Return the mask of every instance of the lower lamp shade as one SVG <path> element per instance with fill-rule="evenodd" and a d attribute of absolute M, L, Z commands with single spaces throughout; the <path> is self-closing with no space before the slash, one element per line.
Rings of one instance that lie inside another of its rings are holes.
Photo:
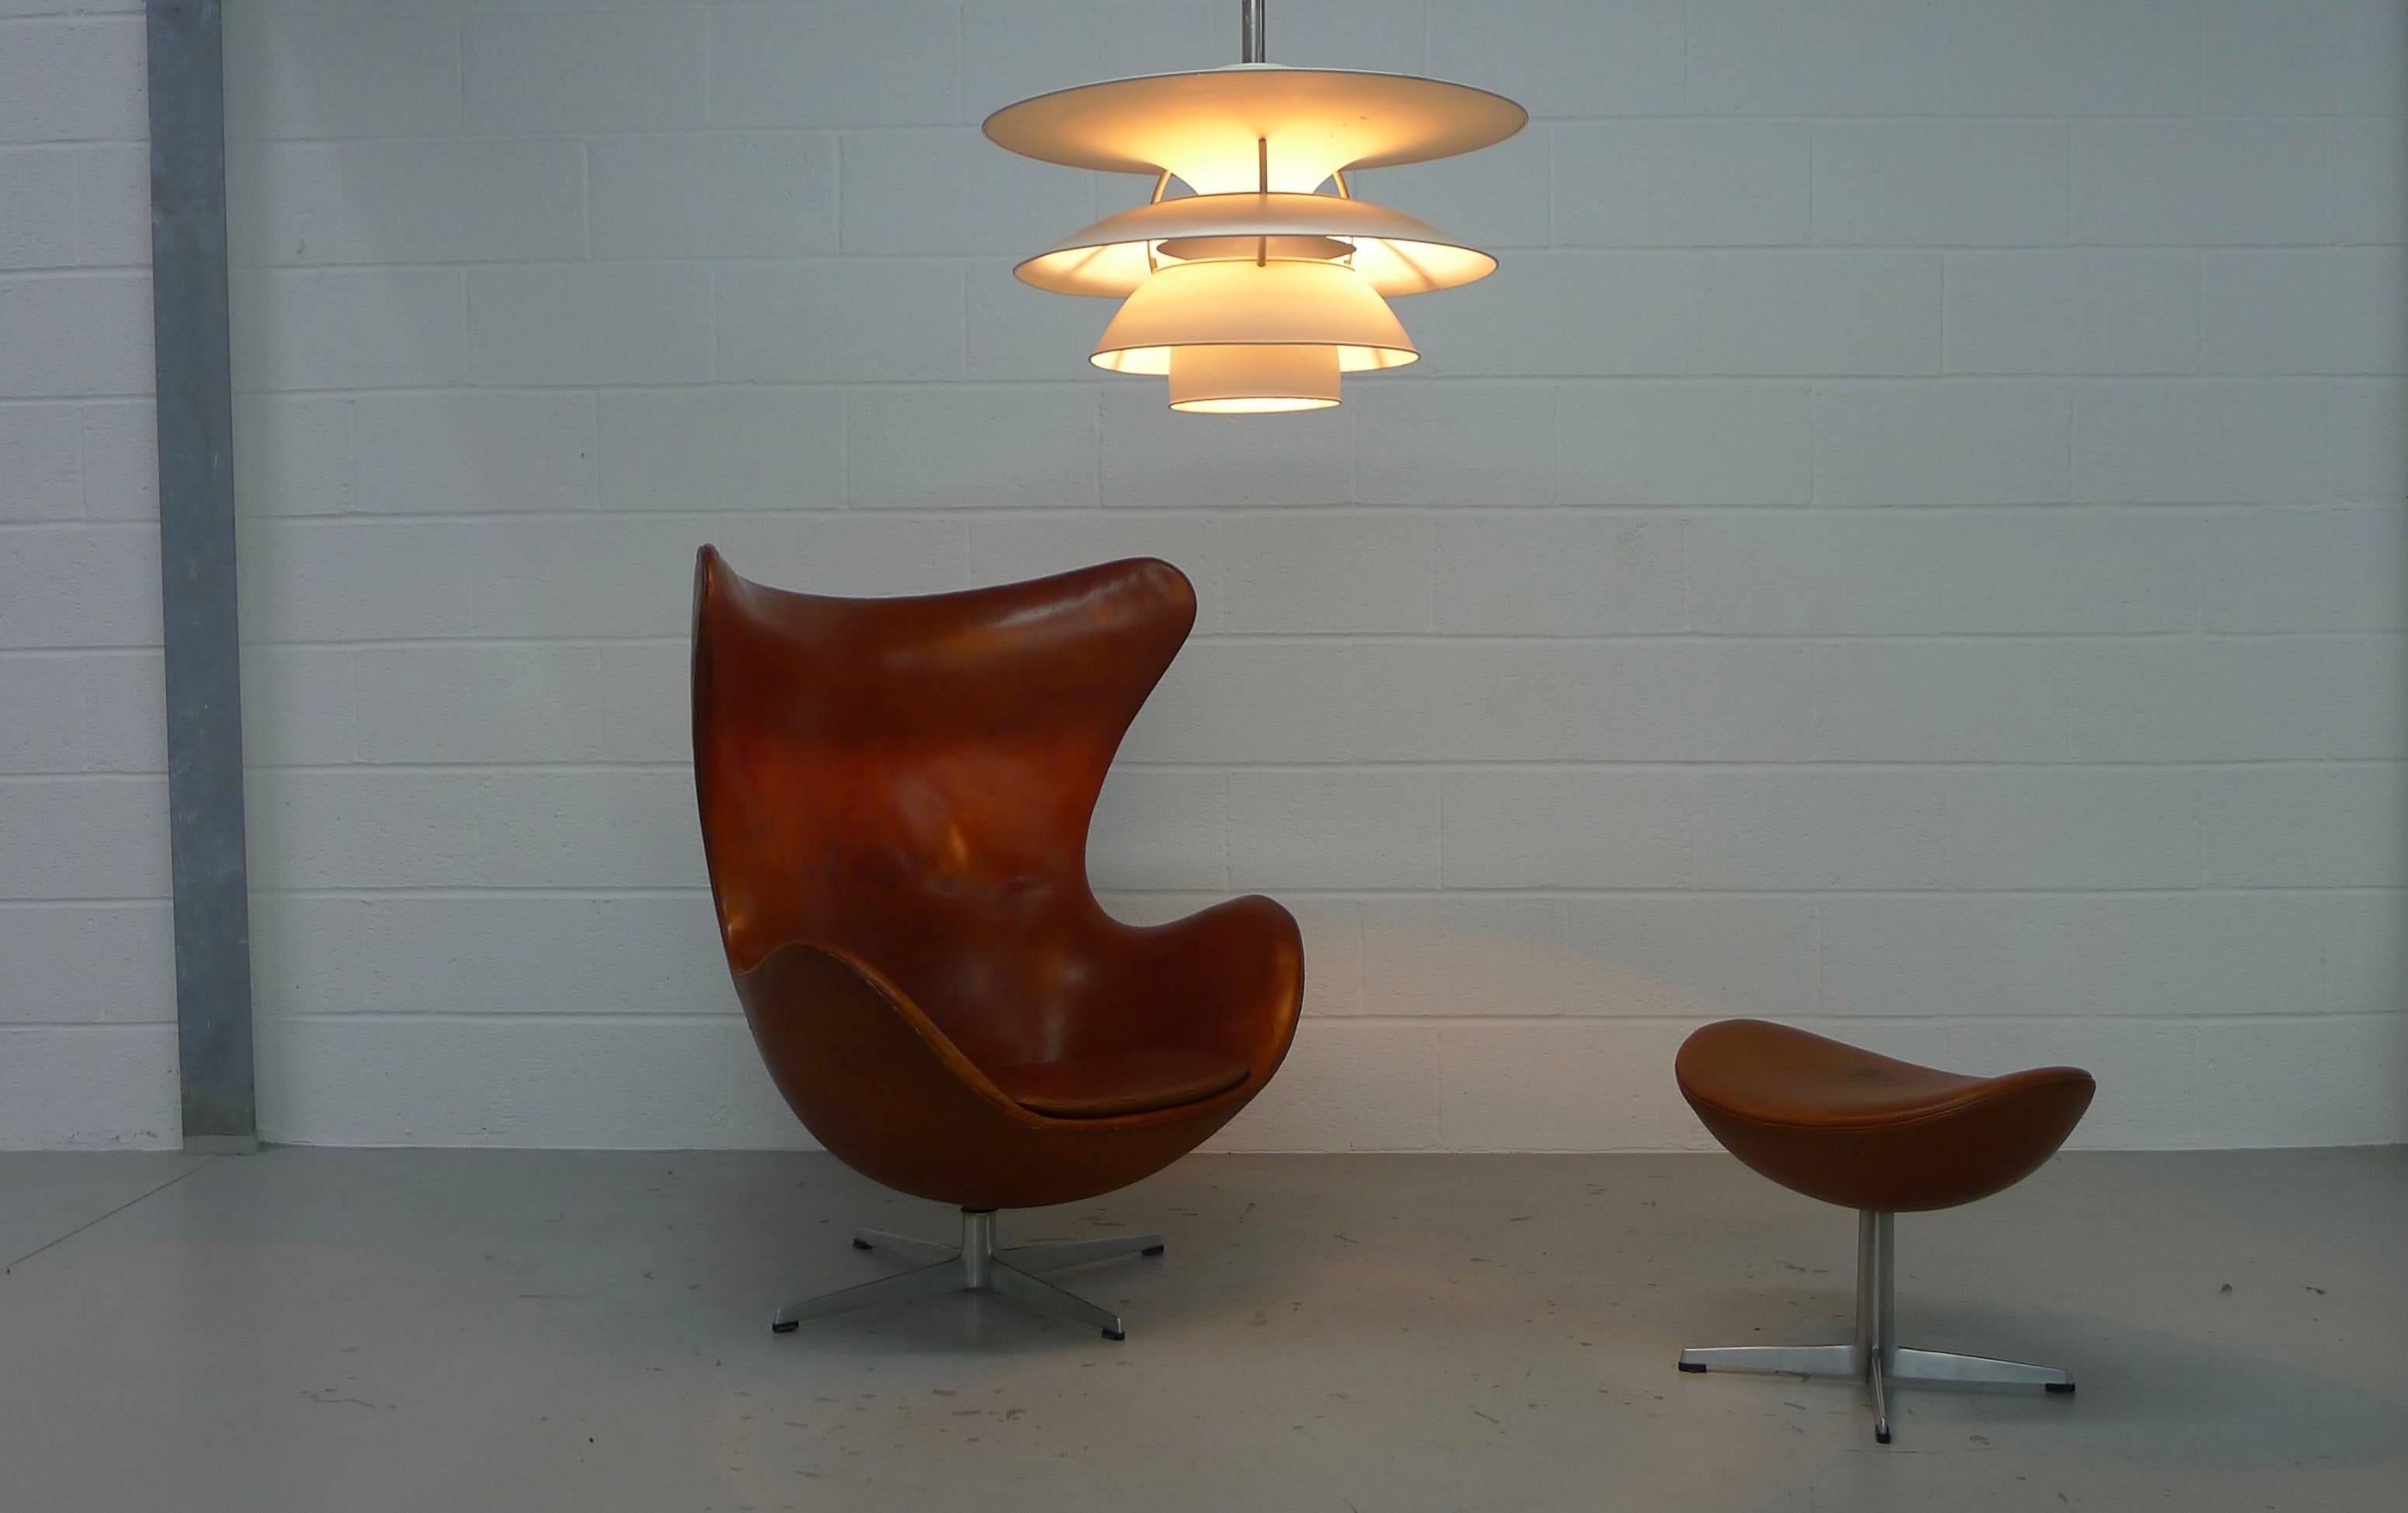
<path fill-rule="evenodd" d="M 1173 353 L 1182 348 L 1326 349 L 1334 353 L 1340 372 L 1398 367 L 1416 360 L 1418 353 L 1385 302 L 1360 273 L 1343 264 L 1315 259 L 1232 259 L 1165 264 L 1123 302 L 1090 359 L 1099 368 L 1132 374 L 1174 374 Z M 1245 398 L 1226 391 L 1236 382 L 1234 359 L 1206 357 L 1197 367 L 1195 400 Z M 1280 385 L 1297 383 L 1309 369 L 1302 358 L 1281 370 Z M 1321 383 L 1302 396 L 1336 401 L 1335 384 Z M 1312 358 L 1311 371 L 1323 371 L 1323 359 Z"/>
<path fill-rule="evenodd" d="M 1326 408 L 1340 404 L 1340 363 L 1337 346 L 1289 344 L 1271 345 L 1199 345 L 1172 348 L 1168 362 L 1169 408 L 1185 412 L 1245 414 Z"/>

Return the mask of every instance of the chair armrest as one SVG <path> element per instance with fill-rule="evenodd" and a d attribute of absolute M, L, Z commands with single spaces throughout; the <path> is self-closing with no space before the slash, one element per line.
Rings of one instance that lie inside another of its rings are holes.
<path fill-rule="evenodd" d="M 734 974 L 737 992 L 771 1076 L 824 1143 L 836 1146 L 805 1106 L 851 1117 L 863 1087 L 919 1088 L 918 1096 L 968 1113 L 977 1104 L 1017 1120 L 1027 1117 L 910 998 L 875 968 L 848 952 L 791 941 L 767 953 L 749 970 Z"/>
<path fill-rule="evenodd" d="M 1108 994 L 1116 1013 L 1141 1016 L 1152 1039 L 1174 1038 L 1239 1058 L 1263 1077 L 1282 1060 L 1294 1035 L 1302 1002 L 1303 956 L 1299 927 L 1286 909 L 1265 896 L 1248 896 L 1229 901 L 1168 925 L 1120 928 Z"/>

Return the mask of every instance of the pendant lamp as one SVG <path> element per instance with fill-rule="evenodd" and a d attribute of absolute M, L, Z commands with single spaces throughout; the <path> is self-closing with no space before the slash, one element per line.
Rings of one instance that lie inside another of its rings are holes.
<path fill-rule="evenodd" d="M 1216 69 L 1118 79 L 1039 95 L 996 111 L 984 122 L 985 136 L 1009 151 L 1066 166 L 1147 175 L 1154 180 L 1149 202 L 1105 218 L 1017 266 L 1016 276 L 1041 290 L 1123 300 L 1089 359 L 1106 371 L 1167 377 L 1171 409 L 1198 413 L 1256 413 L 1326 408 L 1340 402 L 1340 374 L 1400 367 L 1419 357 L 1387 298 L 1448 289 L 1487 276 L 1497 260 L 1412 216 L 1351 197 L 1347 171 L 1426 161 L 1474 151 L 1513 135 L 1528 119 L 1523 108 L 1488 91 L 1409 76 L 1276 65 L 1265 60 L 1263 0 L 1242 0 L 1242 63 Z"/>

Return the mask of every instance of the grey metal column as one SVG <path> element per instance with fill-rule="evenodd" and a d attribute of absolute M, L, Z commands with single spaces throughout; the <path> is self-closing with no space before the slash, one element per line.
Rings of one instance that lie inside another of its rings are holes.
<path fill-rule="evenodd" d="M 215 0 L 147 0 L 156 393 L 169 808 L 182 1127 L 186 1147 L 248 1149 L 256 1136 L 237 632 L 221 14 Z"/>
<path fill-rule="evenodd" d="M 1860 1254 L 1860 1297 L 1869 1292 L 1873 1310 L 1870 1322 L 1861 1317 L 1857 1326 L 1860 1340 L 1866 1340 L 1865 1374 L 1871 1394 L 1876 1442 L 1887 1445 L 1892 1440 L 1886 1386 L 1895 1370 L 1897 1346 L 1895 1295 L 1895 1213 L 1867 1211 L 1860 1215 L 1860 1246 L 1870 1246 L 1870 1258 Z"/>

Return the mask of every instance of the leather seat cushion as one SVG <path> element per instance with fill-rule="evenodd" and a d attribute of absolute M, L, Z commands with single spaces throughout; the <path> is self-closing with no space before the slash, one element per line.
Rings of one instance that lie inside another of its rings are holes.
<path fill-rule="evenodd" d="M 1924 1118 L 1982 1095 L 1993 1080 L 1957 1074 L 1902 1061 L 1814 1034 L 1767 1022 L 1741 1020 L 1714 1024 L 1698 1031 L 1681 1050 L 1677 1073 L 1685 1093 L 1733 1116 L 1764 1124 L 1820 1128 L 1874 1125 Z"/>
<path fill-rule="evenodd" d="M 2093 1079 L 2079 1068 L 2045 1067 L 1985 1078 L 1961 1075 L 1899 1060 L 1789 1027 L 1736 1019 L 1704 1027 L 1689 1037 L 1675 1059 L 1681 1090 L 1710 1132 L 1746 1165 L 1778 1183 L 1827 1202 L 1868 1211 L 1919 1211 L 1955 1206 L 2000 1190 L 2027 1175 L 2057 1150 L 2086 1110 L 2094 1091 Z"/>
<path fill-rule="evenodd" d="M 1114 1117 L 1181 1106 L 1208 1099 L 1240 1084 L 1250 1074 L 1245 1063 L 1210 1051 L 1175 1047 L 1153 1047 L 1093 1054 L 1064 1059 L 1010 1067 L 990 1074 L 998 1088 L 1023 1107 L 1045 1117 L 1070 1119 Z"/>

